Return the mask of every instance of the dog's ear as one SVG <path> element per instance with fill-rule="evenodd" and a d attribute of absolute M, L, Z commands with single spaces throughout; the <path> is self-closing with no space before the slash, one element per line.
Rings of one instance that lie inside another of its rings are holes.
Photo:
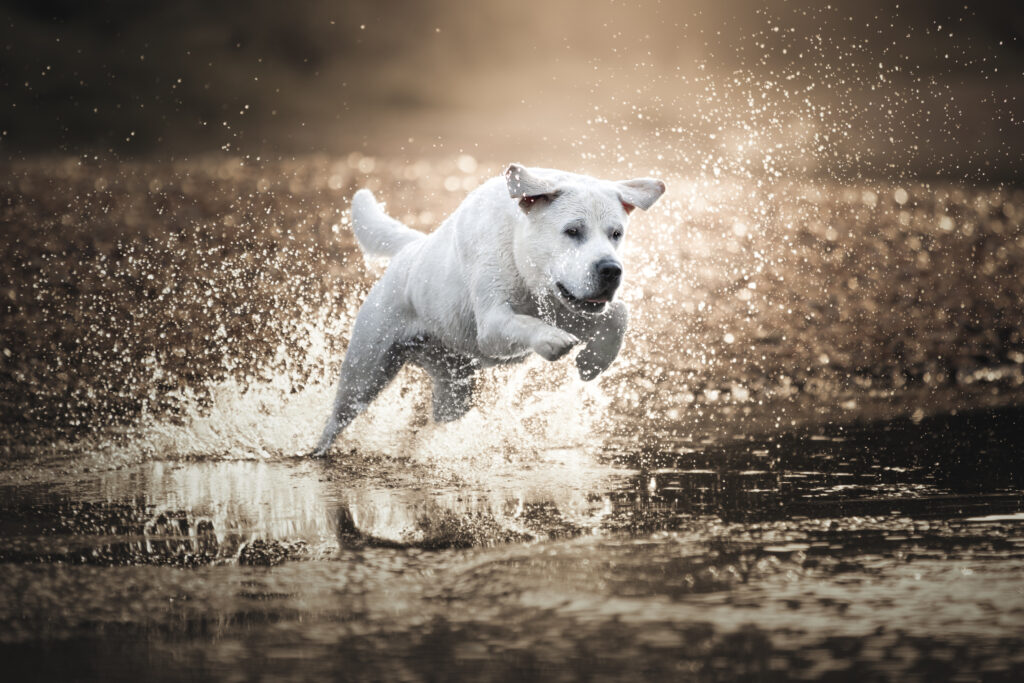
<path fill-rule="evenodd" d="M 527 210 L 539 201 L 552 201 L 559 193 L 558 189 L 548 181 L 530 173 L 523 165 L 512 163 L 505 172 L 505 176 L 510 197 L 519 200 L 520 207 Z"/>
<path fill-rule="evenodd" d="M 616 183 L 621 203 L 628 214 L 635 208 L 646 210 L 651 207 L 666 190 L 665 184 L 660 180 L 649 178 L 639 178 Z"/>

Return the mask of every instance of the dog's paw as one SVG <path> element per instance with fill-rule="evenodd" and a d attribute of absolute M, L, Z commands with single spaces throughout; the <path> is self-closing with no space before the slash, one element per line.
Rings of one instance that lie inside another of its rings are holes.
<path fill-rule="evenodd" d="M 602 373 L 609 365 L 594 352 L 592 348 L 588 346 L 581 351 L 577 356 L 575 361 L 577 366 L 580 378 L 585 382 L 591 381 Z"/>
<path fill-rule="evenodd" d="M 549 326 L 536 333 L 532 346 L 533 350 L 548 361 L 556 361 L 568 353 L 572 347 L 580 342 L 576 336 L 554 327 Z"/>
<path fill-rule="evenodd" d="M 621 348 L 628 321 L 628 309 L 624 303 L 617 301 L 611 304 L 606 315 L 601 318 L 598 325 L 586 345 L 577 356 L 575 360 L 582 381 L 590 381 L 594 379 L 609 367 L 618 355 Z"/>

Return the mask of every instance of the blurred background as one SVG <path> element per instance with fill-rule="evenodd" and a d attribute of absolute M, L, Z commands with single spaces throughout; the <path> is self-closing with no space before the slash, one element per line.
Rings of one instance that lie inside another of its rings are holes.
<path fill-rule="evenodd" d="M 875 0 L 832 2 L 654 1 L 479 2 L 392 0 L 305 1 L 294 5 L 272 1 L 192 0 L 145 4 L 131 0 L 6 0 L 1 4 L 0 151 L 8 159 L 34 153 L 175 158 L 220 151 L 272 159 L 311 152 L 368 154 L 410 159 L 459 154 L 553 164 L 583 158 L 614 164 L 630 158 L 657 158 L 660 166 L 700 172 L 814 173 L 840 178 L 917 176 L 1014 180 L 1020 156 L 1024 113 L 1024 12 L 1015 3 L 966 3 L 947 0 L 901 5 Z"/>

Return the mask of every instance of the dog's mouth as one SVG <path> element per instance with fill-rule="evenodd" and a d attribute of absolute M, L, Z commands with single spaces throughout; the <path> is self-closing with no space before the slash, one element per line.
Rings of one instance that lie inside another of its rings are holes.
<path fill-rule="evenodd" d="M 612 299 L 614 292 L 606 292 L 586 298 L 575 297 L 566 287 L 559 282 L 556 282 L 556 287 L 562 301 L 572 310 L 589 313 L 598 313 L 602 311 Z"/>

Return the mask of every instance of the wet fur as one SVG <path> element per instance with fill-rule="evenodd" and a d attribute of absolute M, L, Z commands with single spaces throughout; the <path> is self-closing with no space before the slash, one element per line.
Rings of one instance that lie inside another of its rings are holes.
<path fill-rule="evenodd" d="M 534 351 L 551 362 L 564 356 L 576 343 L 586 342 L 575 361 L 581 377 L 589 381 L 605 370 L 619 353 L 629 314 L 624 303 L 611 300 L 619 279 L 611 287 L 598 276 L 595 264 L 620 264 L 619 254 L 629 214 L 635 206 L 646 209 L 665 191 L 663 182 L 651 179 L 614 182 L 560 171 L 526 168 L 513 163 L 503 177 L 493 178 L 475 190 L 435 232 L 426 236 L 387 216 L 367 189 L 356 192 L 352 205 L 353 228 L 362 249 L 370 255 L 392 257 L 387 271 L 373 287 L 356 317 L 331 413 L 313 455 L 325 455 L 339 432 L 370 404 L 406 362 L 424 367 L 433 379 L 433 414 L 436 421 L 458 420 L 471 406 L 473 377 L 478 368 L 521 360 Z M 566 237 L 565 226 L 574 221 L 585 227 L 583 238 Z"/>

